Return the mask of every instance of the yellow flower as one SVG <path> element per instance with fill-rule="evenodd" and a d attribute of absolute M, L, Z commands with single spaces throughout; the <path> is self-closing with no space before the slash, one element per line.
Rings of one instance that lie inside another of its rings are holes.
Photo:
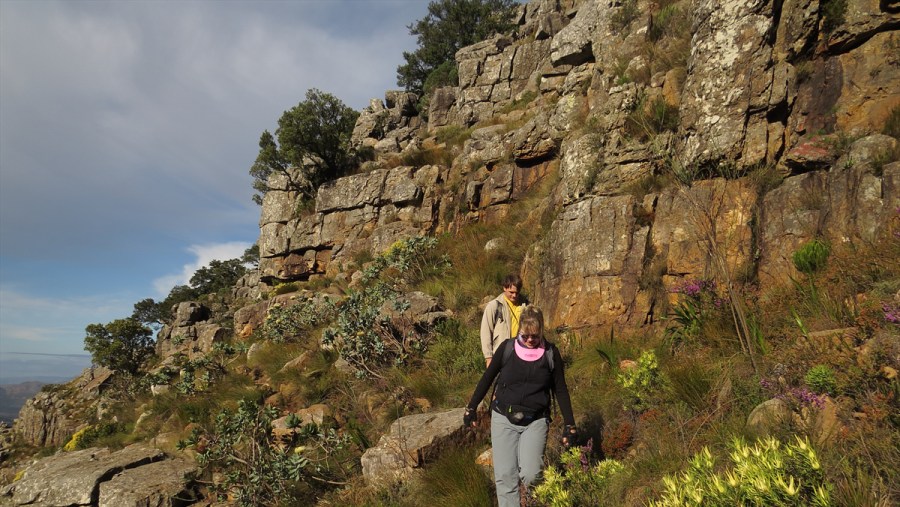
<path fill-rule="evenodd" d="M 72 435 L 71 439 L 67 442 L 63 448 L 64 451 L 73 451 L 77 449 L 79 442 L 87 431 L 92 427 L 90 426 L 86 426 Z"/>

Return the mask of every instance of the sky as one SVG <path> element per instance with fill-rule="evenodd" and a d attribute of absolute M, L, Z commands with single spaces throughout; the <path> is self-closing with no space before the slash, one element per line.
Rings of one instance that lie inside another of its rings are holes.
<path fill-rule="evenodd" d="M 257 154 L 260 133 L 274 130 L 282 113 L 301 102 L 311 87 L 332 94 L 357 111 L 396 87 L 396 68 L 403 62 L 402 53 L 417 46 L 407 27 L 427 14 L 427 0 L 119 0 L 0 0 L 0 384 L 40 377 L 74 377 L 91 361 L 83 349 L 84 326 L 131 316 L 134 303 L 146 298 L 163 299 L 174 285 L 187 283 L 194 271 L 212 260 L 237 258 L 257 240 L 260 208 L 252 202 L 252 178 L 247 173 Z"/>

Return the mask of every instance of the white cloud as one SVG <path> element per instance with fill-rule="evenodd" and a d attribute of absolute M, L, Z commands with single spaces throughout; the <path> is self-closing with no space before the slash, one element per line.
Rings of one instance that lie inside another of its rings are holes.
<path fill-rule="evenodd" d="M 181 273 L 165 275 L 154 280 L 153 285 L 159 298 L 163 298 L 168 295 L 172 288 L 178 285 L 187 285 L 196 271 L 202 267 L 208 266 L 213 259 L 223 261 L 242 257 L 244 252 L 253 244 L 245 242 L 228 242 L 224 243 L 199 245 L 192 245 L 187 249 L 196 257 L 193 262 L 183 265 Z"/>
<path fill-rule="evenodd" d="M 133 309 L 133 302 L 125 298 L 107 295 L 70 298 L 36 297 L 16 288 L 3 287 L 0 291 L 0 350 L 5 351 L 54 353 L 74 353 L 82 351 L 85 326 L 90 323 L 103 323 L 130 315 Z"/>

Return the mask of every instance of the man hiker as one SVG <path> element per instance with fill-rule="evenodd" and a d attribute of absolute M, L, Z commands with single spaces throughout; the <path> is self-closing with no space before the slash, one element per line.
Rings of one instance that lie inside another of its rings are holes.
<path fill-rule="evenodd" d="M 517 336 L 519 329 L 519 321 L 522 309 L 520 292 L 522 285 L 522 279 L 517 274 L 508 274 L 502 282 L 502 293 L 486 305 L 481 324 L 480 334 L 482 351 L 485 358 L 486 366 L 489 366 L 494 353 L 505 340 Z"/>

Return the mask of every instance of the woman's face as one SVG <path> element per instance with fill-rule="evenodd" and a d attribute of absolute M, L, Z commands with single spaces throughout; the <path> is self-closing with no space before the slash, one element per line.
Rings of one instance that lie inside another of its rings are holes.
<path fill-rule="evenodd" d="M 521 335 L 522 341 L 526 347 L 532 349 L 536 348 L 541 345 L 542 338 L 540 334 L 530 334 L 523 333 Z"/>

